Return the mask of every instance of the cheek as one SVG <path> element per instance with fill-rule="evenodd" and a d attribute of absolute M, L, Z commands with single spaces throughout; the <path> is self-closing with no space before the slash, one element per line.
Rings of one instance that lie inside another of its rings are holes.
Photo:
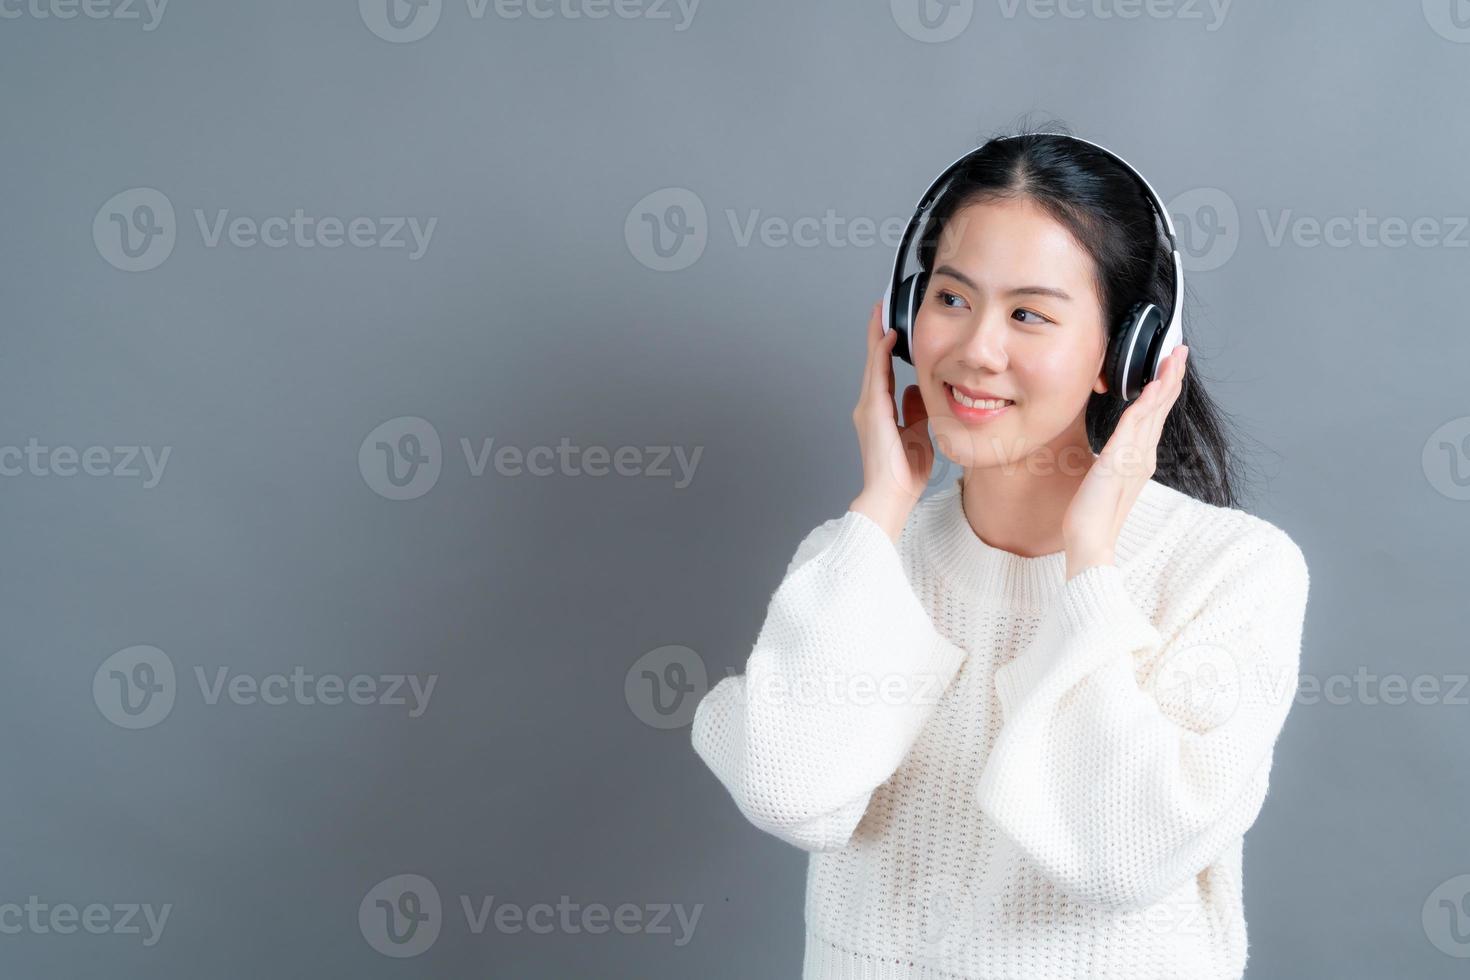
<path fill-rule="evenodd" d="M 1077 344 L 1049 344 L 1026 352 L 1011 361 L 1010 367 L 1035 394 L 1039 392 L 1064 393 L 1077 388 L 1090 388 L 1097 374 L 1097 360 L 1088 352 L 1085 357 Z"/>
<path fill-rule="evenodd" d="M 944 356 L 947 342 L 930 326 L 927 330 L 922 313 L 915 324 L 910 337 L 910 355 L 921 387 L 926 385 L 933 368 Z"/>
<path fill-rule="evenodd" d="M 1035 349 L 1016 352 L 1009 362 L 1009 372 L 1015 376 L 1017 385 L 1032 405 L 1041 405 L 1054 402 L 1060 394 L 1071 387 L 1076 377 L 1076 366 L 1072 357 L 1059 345 L 1038 345 Z"/>
<path fill-rule="evenodd" d="M 909 339 L 911 352 L 917 365 L 927 363 L 933 363 L 935 351 L 942 346 L 942 338 L 937 337 L 934 326 L 929 323 L 922 306 L 915 322 Z"/>

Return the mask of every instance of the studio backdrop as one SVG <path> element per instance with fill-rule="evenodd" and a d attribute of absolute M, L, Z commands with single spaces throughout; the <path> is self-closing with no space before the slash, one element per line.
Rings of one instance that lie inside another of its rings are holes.
<path fill-rule="evenodd" d="M 694 705 L 721 679 L 744 670 L 773 591 L 803 534 L 847 509 L 863 478 L 853 425 L 867 321 L 918 193 L 941 168 L 990 133 L 1055 122 L 1119 151 L 1154 182 L 1184 245 L 1190 358 L 1239 429 L 1252 474 L 1246 508 L 1290 532 L 1312 567 L 1300 682 L 1244 862 L 1253 978 L 1455 978 L 1470 970 L 1470 689 L 1466 689 L 1470 534 L 1470 195 L 1467 190 L 1470 7 L 1460 0 L 1386 4 L 1241 0 L 879 0 L 785 3 L 714 0 L 351 0 L 299 4 L 169 0 L 0 0 L 5 180 L 0 248 L 0 618 L 5 626 L 0 708 L 0 975 L 7 977 L 766 978 L 799 976 L 807 854 L 752 827 L 689 746 Z M 929 492 L 959 475 L 941 455 Z"/>

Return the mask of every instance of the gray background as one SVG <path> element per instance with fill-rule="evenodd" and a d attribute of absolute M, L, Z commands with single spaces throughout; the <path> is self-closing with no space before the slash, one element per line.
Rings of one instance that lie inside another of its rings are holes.
<path fill-rule="evenodd" d="M 1470 424 L 1467 259 L 1464 96 L 1470 77 L 1470 28 L 1457 28 L 1450 3 L 1235 2 L 1220 22 L 1206 5 L 1122 20 L 1108 0 L 1067 9 L 979 3 L 953 38 L 924 40 L 909 3 L 701 3 L 692 16 L 511 18 L 446 0 L 433 31 L 410 43 L 377 37 L 355 3 L 172 2 L 152 31 L 141 20 L 43 17 L 8 0 L 0 30 L 5 146 L 0 445 L 171 449 L 161 480 L 24 468 L 0 478 L 5 683 L 0 686 L 0 902 L 171 904 L 159 942 L 134 934 L 0 933 L 0 972 L 9 977 L 785 977 L 799 974 L 806 855 L 750 827 L 689 747 L 688 715 L 708 684 L 743 667 L 784 564 L 808 529 L 846 509 L 862 473 L 852 426 L 868 308 L 881 291 L 891 248 L 838 234 L 809 247 L 736 237 L 728 216 L 903 219 L 930 177 L 979 137 L 1032 111 L 1121 151 L 1208 236 L 1191 240 L 1191 357 L 1247 434 L 1262 476 L 1249 509 L 1289 530 L 1313 571 L 1302 670 L 1312 676 L 1464 677 Z M 1465 898 L 1468 694 L 1394 705 L 1370 687 L 1292 707 L 1263 816 L 1246 838 L 1250 978 L 1463 977 L 1470 962 L 1470 900 L 1454 931 L 1437 898 Z M 428 249 L 207 246 L 193 215 L 290 215 L 438 219 Z M 208 703 L 194 675 L 437 674 L 422 716 L 388 704 Z M 673 447 L 702 453 L 686 487 L 668 475 L 470 473 L 458 440 L 519 446 Z M 673 931 L 469 930 L 458 896 L 528 907 L 538 902 L 700 908 L 689 943 Z M 432 880 L 445 904 L 437 941 L 412 959 L 380 954 L 357 918 L 373 888 L 401 873 Z M 156 188 L 176 209 L 174 250 L 152 270 L 123 272 L 106 237 L 114 194 Z M 438 482 L 400 501 L 360 447 L 381 422 L 422 417 L 442 441 Z M 103 661 L 138 644 L 160 649 L 176 672 L 172 711 L 148 728 L 120 727 Z M 1269 238 L 1261 220 L 1358 214 L 1435 219 L 1439 230 L 1397 248 L 1356 233 L 1341 247 Z M 661 272 L 636 234 L 644 212 L 669 219 L 670 187 L 698 197 L 707 247 L 682 269 Z M 663 722 L 642 671 L 670 648 L 694 671 Z"/>

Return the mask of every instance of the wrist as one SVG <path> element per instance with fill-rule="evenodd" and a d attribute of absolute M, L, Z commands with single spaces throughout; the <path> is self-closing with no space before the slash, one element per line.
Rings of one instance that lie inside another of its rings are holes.
<path fill-rule="evenodd" d="M 858 495 L 850 504 L 848 509 L 863 514 L 880 526 L 896 545 L 906 523 L 910 508 L 889 500 L 885 500 L 863 492 Z"/>
<path fill-rule="evenodd" d="M 1069 581 L 1077 575 L 1090 568 L 1105 565 L 1115 565 L 1115 555 L 1112 549 L 1093 549 L 1085 551 L 1077 552 L 1068 551 L 1066 555 L 1066 567 L 1065 578 Z"/>

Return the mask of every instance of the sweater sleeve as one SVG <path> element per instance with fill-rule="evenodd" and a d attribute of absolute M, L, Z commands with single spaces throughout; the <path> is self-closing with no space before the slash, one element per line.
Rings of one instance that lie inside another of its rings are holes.
<path fill-rule="evenodd" d="M 975 790 L 978 805 L 1058 888 L 1083 901 L 1118 909 L 1148 908 L 1193 877 L 1252 825 L 1264 802 L 1274 745 L 1296 692 L 1301 640 L 1309 582 L 1306 560 L 1289 536 L 1273 527 L 1229 547 L 1226 571 L 1167 643 L 1126 592 L 1122 572 L 1114 565 L 1091 566 L 1067 581 L 1032 643 L 996 671 L 995 686 L 1004 721 Z M 1135 667 L 1142 660 L 1158 668 L 1140 686 Z"/>
<path fill-rule="evenodd" d="M 744 674 L 722 678 L 698 703 L 692 726 L 692 746 L 732 796 L 739 810 L 754 826 L 805 851 L 828 851 L 844 848 L 864 814 L 873 791 L 896 772 L 966 655 L 937 632 L 914 592 L 891 538 L 865 514 L 850 511 L 816 528 L 801 543 L 770 603 Z"/>

